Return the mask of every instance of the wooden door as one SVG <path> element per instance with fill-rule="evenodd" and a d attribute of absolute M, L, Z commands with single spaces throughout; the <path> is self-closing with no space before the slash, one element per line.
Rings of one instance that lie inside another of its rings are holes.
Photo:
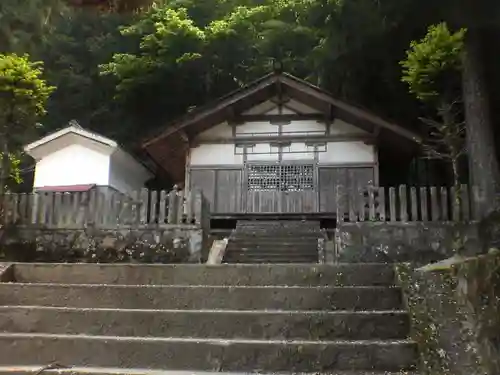
<path fill-rule="evenodd" d="M 246 207 L 246 212 L 251 213 L 305 213 L 317 211 L 317 204 L 316 169 L 314 164 L 308 163 L 270 163 L 266 164 L 247 164 L 245 171 Z"/>

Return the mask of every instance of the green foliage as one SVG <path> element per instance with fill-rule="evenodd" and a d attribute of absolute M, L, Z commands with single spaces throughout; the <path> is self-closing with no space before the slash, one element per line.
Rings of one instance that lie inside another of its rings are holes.
<path fill-rule="evenodd" d="M 121 29 L 122 36 L 137 37 L 139 50 L 138 54 L 122 53 L 113 55 L 112 62 L 102 65 L 102 73 L 115 75 L 119 82 L 116 88 L 120 91 L 130 90 L 139 85 L 156 78 L 155 74 L 164 69 L 176 69 L 201 57 L 205 36 L 204 32 L 194 25 L 193 21 L 188 18 L 186 10 L 181 8 L 177 10 L 166 7 L 158 7 L 154 6 L 137 22 Z"/>
<path fill-rule="evenodd" d="M 23 53 L 33 53 L 39 49 L 40 45 L 45 37 L 52 29 L 52 21 L 58 16 L 68 11 L 64 0 L 2 0 L 0 3 L 0 51 Z"/>
<path fill-rule="evenodd" d="M 225 88 L 229 82 L 241 84 L 249 81 L 269 71 L 269 63 L 274 57 L 285 63 L 288 70 L 293 72 L 294 67 L 298 68 L 309 59 L 311 50 L 317 45 L 318 37 L 315 29 L 305 25 L 303 13 L 312 2 L 295 0 L 275 2 L 267 1 L 255 2 L 233 1 L 230 7 L 228 2 L 222 2 L 225 13 L 221 13 L 221 8 L 214 3 L 211 15 L 205 4 L 195 5 L 185 1 L 155 5 L 136 20 L 122 29 L 122 35 L 136 41 L 136 49 L 131 53 L 115 54 L 111 62 L 101 65 L 102 74 L 114 76 L 118 80 L 117 89 L 125 96 L 129 96 L 139 88 L 154 85 L 161 79 L 165 82 L 173 81 L 182 86 L 189 83 L 189 89 L 200 94 L 202 98 L 213 95 L 214 91 L 218 93 L 222 82 Z M 184 107 L 199 104 L 199 100 L 187 101 Z M 168 96 L 168 85 L 164 85 L 164 91 Z M 202 13 L 201 19 L 190 18 Z M 178 76 L 184 77 L 183 82 L 179 82 Z M 224 92 L 229 91 L 235 87 L 227 87 Z M 190 6 L 189 10 L 180 6 Z"/>
<path fill-rule="evenodd" d="M 338 97 L 375 111 L 383 116 L 411 127 L 419 126 L 418 117 L 427 115 L 401 80 L 401 61 L 410 42 L 424 35 L 429 25 L 452 19 L 451 12 L 476 4 L 470 0 L 461 0 L 456 5 L 450 0 L 436 2 L 428 0 L 348 0 L 155 0 L 151 6 L 149 0 L 108 1 L 119 6 L 101 11 L 96 8 L 67 8 L 67 0 L 3 0 L 0 5 L 0 51 L 28 53 L 36 60 L 44 61 L 47 82 L 58 88 L 49 99 L 47 106 L 48 114 L 42 119 L 46 132 L 60 127 L 72 119 L 77 119 L 83 125 L 127 144 L 132 144 L 161 125 L 195 107 L 221 96 L 269 72 L 273 58 L 282 61 L 285 70 L 321 86 Z M 487 15 L 496 13 L 493 0 L 480 0 L 480 8 L 488 10 Z M 488 50 L 490 64 L 495 67 L 500 54 L 493 49 Z M 460 25 L 468 26 L 462 18 L 480 20 L 471 12 L 461 12 Z M 134 13 L 126 11 L 139 6 L 148 6 Z M 95 4 L 104 2 L 91 0 L 85 4 Z M 494 67 L 489 75 L 497 75 Z M 492 34 L 492 44 L 498 38 Z"/>
<path fill-rule="evenodd" d="M 451 32 L 445 22 L 437 25 L 430 26 L 426 35 L 422 40 L 411 42 L 410 50 L 407 51 L 407 58 L 401 62 L 403 69 L 403 76 L 402 80 L 409 85 L 410 92 L 416 95 L 417 98 L 424 101 L 432 101 L 442 96 L 459 76 L 461 68 L 461 55 L 463 48 L 463 43 L 465 32 L 465 28 L 453 33 Z"/>
<path fill-rule="evenodd" d="M 55 89 L 42 78 L 42 62 L 32 62 L 27 55 L 20 56 L 15 54 L 0 54 L 0 138 L 2 142 L 0 153 L 2 157 L 2 169 L 3 179 L 0 183 L 5 185 L 5 178 L 9 175 L 19 182 L 19 158 L 17 154 L 20 150 L 21 145 L 36 127 L 36 121 L 46 113 L 45 106 L 50 94 Z"/>
<path fill-rule="evenodd" d="M 4 135 L 7 131 L 14 134 L 24 130 L 28 127 L 33 127 L 37 119 L 46 113 L 45 106 L 50 94 L 55 88 L 51 86 L 42 78 L 43 68 L 43 62 L 31 62 L 28 55 L 20 56 L 16 54 L 0 54 L 0 130 Z"/>

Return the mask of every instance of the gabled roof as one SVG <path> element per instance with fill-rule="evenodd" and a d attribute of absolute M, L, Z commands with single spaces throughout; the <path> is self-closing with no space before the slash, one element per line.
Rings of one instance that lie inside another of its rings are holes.
<path fill-rule="evenodd" d="M 95 133 L 86 130 L 82 127 L 75 121 L 71 121 L 69 126 L 49 134 L 42 138 L 29 144 L 24 146 L 24 151 L 29 154 L 35 149 L 50 142 L 69 134 L 74 134 L 102 144 L 111 148 L 117 148 L 118 146 L 117 142 L 105 137 Z"/>
<path fill-rule="evenodd" d="M 363 128 L 386 130 L 406 139 L 417 142 L 421 142 L 421 136 L 401 126 L 386 120 L 369 111 L 337 99 L 324 90 L 303 80 L 286 73 L 271 73 L 215 101 L 191 111 L 184 116 L 169 124 L 157 134 L 144 141 L 142 145 L 145 148 L 182 130 L 197 131 L 205 130 L 226 120 L 230 119 L 231 115 L 238 114 L 274 96 L 278 93 L 283 94 L 306 104 L 334 117 L 342 119 L 356 126 Z"/>

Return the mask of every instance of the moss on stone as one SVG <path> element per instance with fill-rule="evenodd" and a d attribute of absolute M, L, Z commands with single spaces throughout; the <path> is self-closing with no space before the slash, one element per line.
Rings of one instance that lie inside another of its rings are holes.
<path fill-rule="evenodd" d="M 479 374 L 491 375 L 500 373 L 500 256 L 496 250 L 488 254 L 460 259 L 455 258 L 451 261 L 417 270 L 414 265 L 408 263 L 396 265 L 397 281 L 402 288 L 411 319 L 411 338 L 416 341 L 420 352 L 420 370 L 422 374 L 433 375 L 464 375 Z"/>

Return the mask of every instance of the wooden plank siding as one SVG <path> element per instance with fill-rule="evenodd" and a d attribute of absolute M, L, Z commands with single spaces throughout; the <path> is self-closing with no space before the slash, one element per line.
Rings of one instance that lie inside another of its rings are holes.
<path fill-rule="evenodd" d="M 319 183 L 318 182 L 319 199 L 319 212 L 336 212 L 337 208 L 336 198 L 333 192 L 335 191 L 334 187 L 340 185 L 345 187 L 350 192 L 354 199 L 349 202 L 355 206 L 360 204 L 358 197 L 356 199 L 358 187 L 363 186 L 367 186 L 374 181 L 375 173 L 374 167 L 364 166 L 359 167 L 318 167 Z"/>
<path fill-rule="evenodd" d="M 244 188 L 243 173 L 242 169 L 229 168 L 219 169 L 195 169 L 193 168 L 189 171 L 190 175 L 190 189 L 197 189 L 201 190 L 209 205 L 212 213 L 239 213 L 243 211 L 243 194 Z"/>
<path fill-rule="evenodd" d="M 216 180 L 214 210 L 216 212 L 241 212 L 243 203 L 242 195 L 243 193 L 243 172 L 240 170 L 220 170 L 216 172 L 215 182 Z"/>
<path fill-rule="evenodd" d="M 301 191 L 253 190 L 248 189 L 244 166 L 228 168 L 193 168 L 189 169 L 191 189 L 200 189 L 209 203 L 213 214 L 275 213 L 336 213 L 336 203 L 335 196 L 332 192 L 333 187 L 339 185 L 348 186 L 352 191 L 359 186 L 366 186 L 374 181 L 375 173 L 374 166 L 344 166 L 340 167 L 328 166 L 315 167 L 314 175 L 315 175 L 314 189 Z"/>
<path fill-rule="evenodd" d="M 338 218 L 342 215 L 343 220 L 354 222 L 375 221 L 404 222 L 429 221 L 469 221 L 474 219 L 473 195 L 467 185 L 463 185 L 458 193 L 459 200 L 454 188 L 444 187 L 397 186 L 385 187 L 374 185 L 375 177 L 375 166 L 318 166 L 315 175 L 315 188 L 301 191 L 259 190 L 248 190 L 243 168 L 207 169 L 191 169 L 192 188 L 201 188 L 210 205 L 212 214 L 266 214 L 270 213 L 281 214 L 323 214 Z M 341 187 L 343 205 L 339 206 L 339 197 L 336 193 L 337 187 Z"/>

